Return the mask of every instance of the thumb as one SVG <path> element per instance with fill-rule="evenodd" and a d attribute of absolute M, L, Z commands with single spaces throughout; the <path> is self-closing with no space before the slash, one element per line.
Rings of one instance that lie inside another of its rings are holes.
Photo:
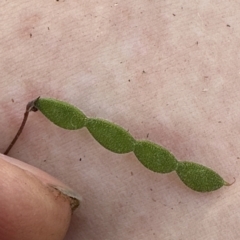
<path fill-rule="evenodd" d="M 59 240 L 63 239 L 67 231 L 71 219 L 72 211 L 78 207 L 80 199 L 74 192 L 65 185 L 44 172 L 27 164 L 4 155 L 0 154 L 0 237 L 1 240 L 39 240 Z"/>

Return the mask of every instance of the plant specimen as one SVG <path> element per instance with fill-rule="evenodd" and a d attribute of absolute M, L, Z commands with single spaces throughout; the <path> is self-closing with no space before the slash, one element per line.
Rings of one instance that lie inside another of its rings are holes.
<path fill-rule="evenodd" d="M 4 154 L 8 154 L 8 153 L 20 134 L 27 119 L 29 112 L 39 110 L 47 118 L 56 125 L 62 128 L 70 130 L 77 130 L 86 127 L 93 137 L 105 148 L 115 153 L 121 154 L 126 153 L 133 152 L 138 160 L 147 168 L 152 171 L 160 173 L 167 173 L 175 171 L 184 184 L 193 190 L 201 192 L 208 192 L 216 190 L 222 187 L 232 185 L 225 181 L 219 174 L 209 168 L 196 163 L 184 161 L 178 161 L 172 153 L 163 147 L 152 142 L 144 140 L 137 140 L 125 129 L 113 123 L 103 119 L 87 117 L 82 111 L 68 103 L 54 99 L 48 98 L 40 98 L 40 97 L 28 103 L 22 124 L 16 136 Z"/>

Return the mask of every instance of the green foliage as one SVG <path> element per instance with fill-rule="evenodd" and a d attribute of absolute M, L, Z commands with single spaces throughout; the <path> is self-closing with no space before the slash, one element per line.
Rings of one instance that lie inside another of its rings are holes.
<path fill-rule="evenodd" d="M 35 107 L 39 110 L 52 122 L 58 126 L 62 128 L 70 130 L 74 130 L 79 129 L 85 126 L 85 124 L 86 116 L 77 108 L 65 102 L 53 99 L 41 98 L 39 98 L 35 103 Z"/>
<path fill-rule="evenodd" d="M 127 153 L 133 151 L 135 142 L 135 140 L 126 130 L 121 127 L 117 125 L 102 119 L 98 119 L 88 118 L 86 122 L 86 126 L 89 131 L 92 135 L 102 146 L 111 151 L 117 153 Z"/>
<path fill-rule="evenodd" d="M 133 151 L 138 160 L 147 168 L 155 172 L 164 173 L 168 173 L 174 171 L 176 171 L 181 180 L 190 188 L 196 191 L 205 192 L 213 191 L 229 184 L 224 181 L 216 172 L 204 166 L 190 162 L 180 162 L 166 149 L 154 143 L 147 141 L 136 141 L 126 130 L 119 126 L 106 120 L 94 118 L 89 118 L 84 115 L 84 113 L 77 108 L 67 103 L 53 99 L 39 98 L 34 101 L 34 107 L 39 110 L 51 121 L 58 126 L 63 128 L 72 130 L 79 129 L 83 127 L 86 127 L 92 135 L 102 146 L 111 151 L 117 153 L 127 153 Z"/>
<path fill-rule="evenodd" d="M 206 167 L 196 163 L 190 162 L 179 162 L 178 167 L 176 171 L 178 175 L 185 185 L 186 185 L 190 188 L 196 191 L 203 192 L 207 192 L 216 190 L 220 188 L 225 185 L 226 185 L 225 182 L 221 176 L 212 170 Z"/>
<path fill-rule="evenodd" d="M 164 173 L 168 173 L 173 171 L 176 170 L 177 166 L 178 163 L 176 159 L 169 151 L 162 147 L 154 143 L 147 141 L 137 141 L 136 145 L 135 146 L 134 153 L 140 162 L 147 168 L 155 172 Z"/>

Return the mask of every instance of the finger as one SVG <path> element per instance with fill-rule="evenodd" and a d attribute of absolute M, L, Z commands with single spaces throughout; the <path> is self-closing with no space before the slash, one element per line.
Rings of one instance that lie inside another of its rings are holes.
<path fill-rule="evenodd" d="M 28 240 L 32 239 L 36 240 L 41 239 L 48 240 L 59 240 L 64 238 L 70 222 L 72 211 L 78 206 L 80 198 L 70 189 L 64 184 L 38 169 L 24 163 L 1 154 L 0 155 L 0 237 L 1 240 Z"/>

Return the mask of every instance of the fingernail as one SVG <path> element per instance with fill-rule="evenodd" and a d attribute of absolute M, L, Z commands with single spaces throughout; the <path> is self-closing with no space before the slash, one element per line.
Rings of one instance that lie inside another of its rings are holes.
<path fill-rule="evenodd" d="M 70 205 L 72 212 L 73 212 L 79 207 L 80 203 L 82 200 L 82 199 L 79 195 L 75 195 L 77 194 L 71 189 L 67 188 L 63 188 L 62 186 L 58 186 L 53 184 L 49 184 L 47 185 L 53 188 L 58 191 L 65 196 L 68 197 Z"/>
<path fill-rule="evenodd" d="M 6 161 L 11 164 L 16 166 L 33 175 L 38 179 L 45 185 L 56 190 L 61 194 L 62 194 L 69 199 L 69 203 L 72 210 L 72 212 L 77 209 L 80 204 L 82 200 L 81 196 L 78 194 L 72 189 L 57 179 L 53 177 L 47 173 L 37 168 L 19 160 L 10 157 L 2 154 L 0 152 L 0 159 Z"/>

